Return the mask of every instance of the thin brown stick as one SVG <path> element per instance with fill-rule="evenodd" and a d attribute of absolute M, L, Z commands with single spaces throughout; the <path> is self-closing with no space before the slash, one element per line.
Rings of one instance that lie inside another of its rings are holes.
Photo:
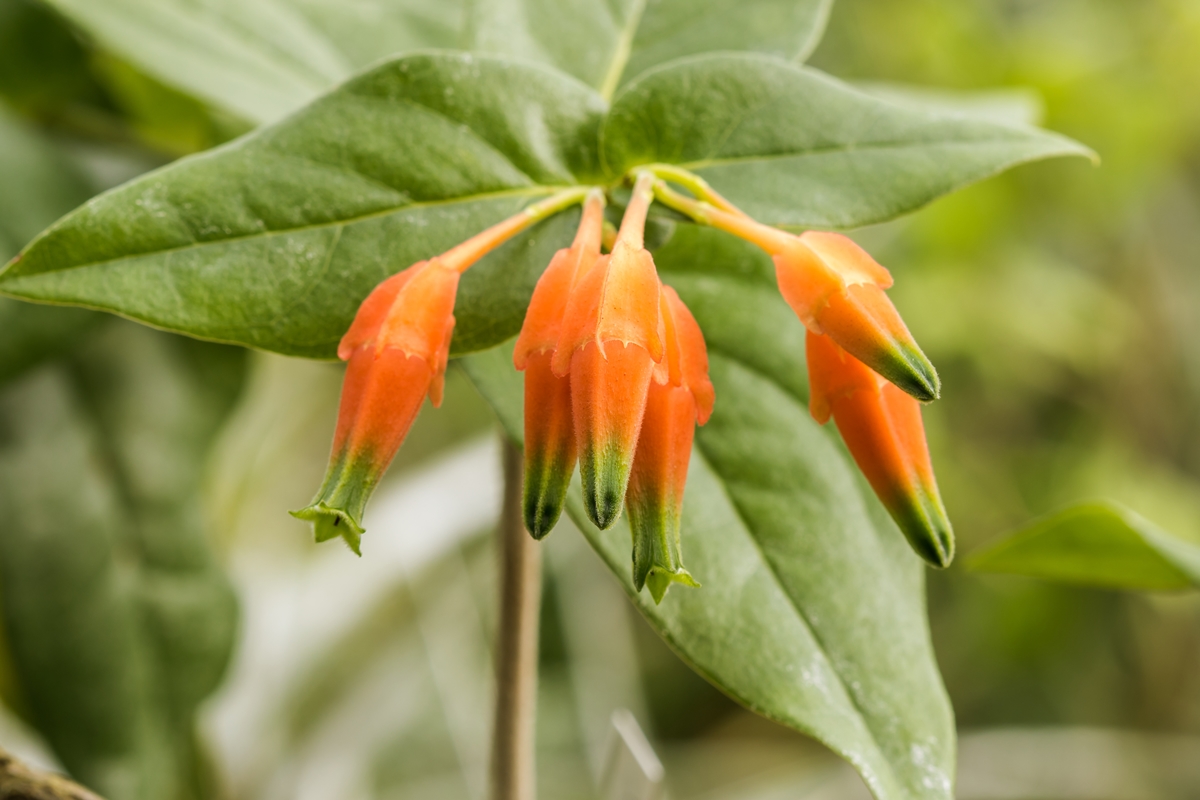
<path fill-rule="evenodd" d="M 505 488 L 502 512 L 498 532 L 500 560 L 500 603 L 496 653 L 497 678 L 492 756 L 492 800 L 534 800 L 536 794 L 534 741 L 537 687 L 538 634 L 541 593 L 541 555 L 537 542 L 525 531 L 521 505 L 522 451 L 505 437 L 503 447 Z"/>
<path fill-rule="evenodd" d="M 0 800 L 102 800 L 98 796 L 84 788 L 60 776 L 37 771 L 29 767 L 5 751 L 0 748 Z"/>

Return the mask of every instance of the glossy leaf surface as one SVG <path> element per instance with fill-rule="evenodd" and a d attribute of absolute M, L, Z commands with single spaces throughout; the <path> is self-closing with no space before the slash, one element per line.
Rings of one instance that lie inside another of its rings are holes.
<path fill-rule="evenodd" d="M 690 307 L 706 333 L 717 400 L 712 421 L 698 431 L 684 504 L 683 562 L 703 586 L 699 589 L 673 588 L 661 605 L 633 590 L 630 573 L 630 533 L 626 521 L 603 533 L 588 523 L 576 484 L 569 505 L 570 513 L 654 627 L 699 672 L 749 708 L 816 737 L 853 763 L 878 798 L 947 798 L 952 795 L 954 740 L 952 713 L 937 672 L 925 619 L 922 567 L 836 443 L 809 417 L 805 396 L 802 327 L 774 290 L 771 262 L 754 249 L 715 231 L 684 227 L 655 256 L 663 275 Z M 513 436 L 520 436 L 522 392 L 506 347 L 462 360 Z"/>
<path fill-rule="evenodd" d="M 824 27 L 832 0 L 616 0 L 604 3 L 579 0 L 481 0 L 474 6 L 474 45 L 476 49 L 542 62 L 562 70 L 598 89 L 606 97 L 611 97 L 616 89 L 645 71 L 670 60 L 709 51 L 750 51 L 792 59 L 802 59 L 816 46 Z"/>
<path fill-rule="evenodd" d="M 1037 521 L 972 556 L 968 562 L 970 568 L 977 571 L 1016 574 L 1069 583 L 1121 589 L 1160 591 L 1200 588 L 1200 545 L 1171 535 L 1129 509 L 1110 502 L 1098 502 L 1074 506 Z"/>
<path fill-rule="evenodd" d="M 637 80 L 616 98 L 604 128 L 604 156 L 610 173 L 616 175 L 642 163 L 661 161 L 682 165 L 700 174 L 736 204 L 765 223 L 793 227 L 849 228 L 887 220 L 922 206 L 945 193 L 1024 162 L 1054 156 L 1091 154 L 1086 148 L 1066 138 L 1044 131 L 894 104 L 867 95 L 814 70 L 759 56 L 726 54 L 699 57 L 666 66 Z"/>
<path fill-rule="evenodd" d="M 359 303 L 380 280 L 416 261 L 437 254 L 551 191 L 546 184 L 574 183 L 597 172 L 595 138 L 604 104 L 594 93 L 569 78 L 535 67 L 464 55 L 421 55 L 398 60 L 360 77 L 277 126 L 265 128 L 224 148 L 183 160 L 101 196 L 48 231 L 7 272 L 4 290 L 28 298 L 72 302 L 121 313 L 174 331 L 296 355 L 331 358 Z M 458 352 L 490 346 L 516 333 L 538 273 L 572 230 L 571 213 L 552 220 L 513 240 L 466 274 L 460 288 L 455 343 Z"/>

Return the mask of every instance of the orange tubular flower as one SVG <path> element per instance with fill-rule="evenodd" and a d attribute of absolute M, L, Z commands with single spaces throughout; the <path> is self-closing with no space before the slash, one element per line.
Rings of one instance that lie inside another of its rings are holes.
<path fill-rule="evenodd" d="M 587 514 L 601 529 L 611 527 L 621 512 L 652 375 L 663 354 L 658 276 L 652 258 L 643 245 L 645 218 L 653 198 L 653 176 L 646 174 L 638 179 L 611 254 L 601 257 L 575 284 L 563 318 L 560 338 L 551 362 L 554 375 L 569 376 L 572 410 Z"/>
<path fill-rule="evenodd" d="M 415 264 L 381 283 L 367 298 L 338 348 L 338 358 L 348 361 L 329 469 L 313 503 L 292 515 L 313 522 L 317 542 L 341 536 L 355 553 L 360 553 L 361 516 L 370 495 L 398 450 L 428 394 L 435 406 L 440 405 L 443 378 L 454 321 L 452 313 L 460 272 L 439 258 Z"/>
<path fill-rule="evenodd" d="M 946 567 L 955 553 L 953 533 L 938 491 L 925 438 L 919 403 L 839 346 L 831 337 L 808 331 L 806 347 L 810 380 L 810 409 L 814 418 L 823 425 L 831 415 L 860 470 L 918 554 L 934 566 Z"/>
<path fill-rule="evenodd" d="M 535 288 L 514 352 L 514 366 L 525 373 L 523 510 L 526 528 L 536 540 L 547 535 L 560 517 L 577 456 L 572 416 L 570 377 L 555 375 L 551 369 L 551 361 L 558 343 L 566 305 L 578 277 L 589 272 L 599 258 L 604 204 L 603 194 L 598 190 L 589 194 L 580 226 L 573 245 L 556 253 Z"/>
<path fill-rule="evenodd" d="M 920 349 L 884 290 L 892 285 L 891 274 L 848 237 L 836 233 L 807 231 L 773 255 L 778 285 L 783 296 L 810 331 L 826 334 L 847 351 L 918 400 L 930 401 L 938 397 L 941 387 L 935 369 Z"/>
<path fill-rule="evenodd" d="M 655 189 L 664 202 L 701 221 L 753 242 L 771 254 L 776 266 L 777 282 L 782 295 L 810 331 L 831 336 L 840 346 L 906 392 L 923 402 L 937 399 L 941 386 L 935 369 L 922 352 L 884 291 L 893 284 L 890 273 L 848 237 L 830 232 L 810 231 L 798 236 L 762 224 L 746 216 L 692 175 L 694 189 L 705 192 L 712 205 L 685 197 L 660 182 Z"/>
<path fill-rule="evenodd" d="M 695 426 L 705 424 L 712 412 L 715 391 L 708 377 L 708 359 L 703 335 L 693 316 L 671 287 L 661 287 L 661 305 L 665 336 L 665 356 L 649 389 L 644 417 L 626 495 L 633 540 L 633 581 L 637 591 L 647 584 L 656 603 L 660 602 L 673 581 L 692 587 L 699 585 L 682 564 L 680 529 L 682 507 Z"/>
<path fill-rule="evenodd" d="M 406 436 L 427 394 L 436 407 L 441 404 L 443 381 L 454 323 L 453 310 L 460 274 L 495 247 L 541 219 L 583 198 L 584 190 L 568 190 L 532 206 L 434 258 L 417 263 L 380 283 L 361 305 L 350 328 L 339 344 L 338 357 L 349 362 L 345 376 L 330 463 L 323 483 L 312 503 L 292 515 L 313 522 L 317 542 L 341 536 L 355 553 L 360 553 L 362 514 L 369 497 Z"/>

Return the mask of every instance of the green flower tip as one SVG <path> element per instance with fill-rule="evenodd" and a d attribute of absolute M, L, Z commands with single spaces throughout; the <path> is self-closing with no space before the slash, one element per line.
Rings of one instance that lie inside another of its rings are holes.
<path fill-rule="evenodd" d="M 887 352 L 885 363 L 871 366 L 876 367 L 880 374 L 901 389 L 921 402 L 930 402 L 939 398 L 941 386 L 939 377 L 935 368 L 922 351 L 915 346 L 900 345 L 896 350 Z"/>
<path fill-rule="evenodd" d="M 916 553 L 934 568 L 947 568 L 955 556 L 955 540 L 951 524 L 939 501 L 929 495 L 924 491 L 920 491 L 892 513 L 893 517 Z"/>
<path fill-rule="evenodd" d="M 702 585 L 684 568 L 680 567 L 672 571 L 662 567 L 655 566 L 650 569 L 645 579 L 645 584 L 649 589 L 656 605 L 661 603 L 671 585 L 675 583 L 694 588 L 698 588 Z"/>
<path fill-rule="evenodd" d="M 573 470 L 573 464 L 568 468 L 527 468 L 525 472 L 522 503 L 524 520 L 526 529 L 535 539 L 540 540 L 547 536 L 556 525 L 562 513 Z"/>
<path fill-rule="evenodd" d="M 323 501 L 319 501 L 303 509 L 289 512 L 293 517 L 313 523 L 315 540 L 319 543 L 340 537 L 355 554 L 361 556 L 360 542 L 365 529 L 346 511 L 329 506 Z"/>
<path fill-rule="evenodd" d="M 610 447 L 607 451 L 600 449 L 586 453 L 580 460 L 580 471 L 583 490 L 585 510 L 590 520 L 601 530 L 607 530 L 614 525 L 624 509 L 624 498 L 630 474 L 630 458 L 618 448 Z"/>
<path fill-rule="evenodd" d="M 563 503 L 555 498 L 535 497 L 531 498 L 527 497 L 524 504 L 524 520 L 526 529 L 535 540 L 542 540 L 552 531 L 560 518 L 563 507 Z"/>

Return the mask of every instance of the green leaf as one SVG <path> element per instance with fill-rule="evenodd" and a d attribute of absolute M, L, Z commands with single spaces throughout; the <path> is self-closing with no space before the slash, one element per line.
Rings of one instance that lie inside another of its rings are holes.
<path fill-rule="evenodd" d="M 49 0 L 56 9 L 88 31 L 104 45 L 165 82 L 254 122 L 272 121 L 300 106 L 350 73 L 351 65 L 305 17 L 282 1 L 240 2 L 233 0 L 109 0 L 100 4 L 89 0 Z"/>
<path fill-rule="evenodd" d="M 1054 133 L 891 103 L 868 96 L 817 71 L 761 56 L 728 54 L 698 57 L 663 67 L 638 79 L 616 98 L 603 130 L 603 152 L 610 174 L 616 176 L 639 164 L 660 161 L 681 165 L 698 173 L 746 212 L 770 224 L 796 227 L 847 228 L 883 221 L 914 210 L 951 191 L 1026 161 L 1062 155 L 1093 155 L 1087 148 Z"/>
<path fill-rule="evenodd" d="M 419 49 L 468 47 L 477 51 L 543 63 L 573 75 L 610 98 L 618 88 L 648 69 L 671 60 L 710 51 L 736 49 L 802 60 L 817 46 L 833 0 L 615 0 L 606 4 L 582 0 L 485 0 L 468 5 L 462 0 L 384 0 L 369 4 L 348 4 L 330 0 L 260 0 L 251 4 L 229 0 L 115 0 L 101 4 L 83 0 L 48 0 L 111 50 L 165 83 L 257 123 L 271 122 L 310 101 L 352 72 L 382 58 Z"/>
<path fill-rule="evenodd" d="M 57 151 L 18 120 L 0 108 L 0 258 L 8 258 L 54 219 L 85 200 L 91 193 L 84 180 Z M 61 353 L 95 322 L 97 315 L 76 309 L 38 307 L 5 298 L 0 300 L 0 385 L 46 358 Z"/>
<path fill-rule="evenodd" d="M 101 44 L 167 84 L 257 124 L 274 121 L 310 101 L 363 66 L 404 50 L 457 46 L 462 39 L 463 0 L 384 0 L 370 4 L 349 4 L 332 0 L 127 0 L 48 0 L 55 8 L 94 36 Z"/>
<path fill-rule="evenodd" d="M 474 5 L 474 49 L 540 61 L 570 73 L 610 98 L 619 87 L 645 71 L 670 60 L 715 50 L 744 50 L 802 60 L 816 47 L 833 0 L 617 0 L 605 3 L 577 0 L 482 0 Z"/>
<path fill-rule="evenodd" d="M 232 649 L 236 619 L 236 601 L 208 546 L 199 500 L 205 453 L 240 386 L 243 352 L 171 337 L 115 320 L 88 341 L 71 360 L 45 366 L 0 393 L 0 514 L 5 520 L 5 535 L 0 538 L 0 607 L 22 707 L 70 772 L 112 800 L 198 799 L 203 781 L 194 728 L 196 707 L 218 684 Z"/>
<path fill-rule="evenodd" d="M 382 279 L 419 260 L 437 254 L 549 192 L 551 184 L 574 183 L 597 173 L 595 142 L 604 104 L 594 92 L 566 77 L 538 67 L 467 55 L 425 54 L 399 59 L 356 78 L 282 123 L 258 131 L 226 147 L 172 164 L 97 198 L 44 233 L 0 277 L 4 292 L 31 299 L 74 303 L 117 312 L 174 331 L 296 355 L 330 358 L 362 299 Z M 540 225 L 497 250 L 463 277 L 457 310 L 456 353 L 489 347 L 515 334 L 538 275 L 557 248 L 570 239 L 574 216 L 568 213 Z"/>
<path fill-rule="evenodd" d="M 672 240 L 654 254 L 664 280 L 675 287 L 705 330 L 717 399 L 713 419 L 698 431 L 685 498 L 683 529 L 683 562 L 703 586 L 697 589 L 674 588 L 660 606 L 631 583 L 630 532 L 624 519 L 608 531 L 599 531 L 587 521 L 576 484 L 567 509 L 655 629 L 701 674 L 749 708 L 819 739 L 857 768 L 877 798 L 950 798 L 952 793 L 955 744 L 952 712 L 938 674 L 925 619 L 923 567 L 834 440 L 810 419 L 805 398 L 803 328 L 774 289 L 770 262 L 762 253 L 720 232 L 681 225 Z M 462 362 L 511 435 L 521 437 L 522 380 L 512 367 L 509 346 L 467 357 Z"/>
<path fill-rule="evenodd" d="M 1070 583 L 1111 588 L 1153 591 L 1166 591 L 1200 587 L 1200 545 L 1172 536 L 1132 511 L 1112 502 L 1094 502 L 1071 507 L 1034 522 L 975 554 L 967 562 L 974 571 L 1017 574 Z"/>
<path fill-rule="evenodd" d="M 342 0 L 285 0 L 312 22 L 313 26 L 324 34 L 354 68 L 359 69 L 396 54 L 429 48 L 462 49 L 465 43 L 464 25 L 467 13 L 465 0 L 375 0 L 369 3 L 347 3 Z"/>

